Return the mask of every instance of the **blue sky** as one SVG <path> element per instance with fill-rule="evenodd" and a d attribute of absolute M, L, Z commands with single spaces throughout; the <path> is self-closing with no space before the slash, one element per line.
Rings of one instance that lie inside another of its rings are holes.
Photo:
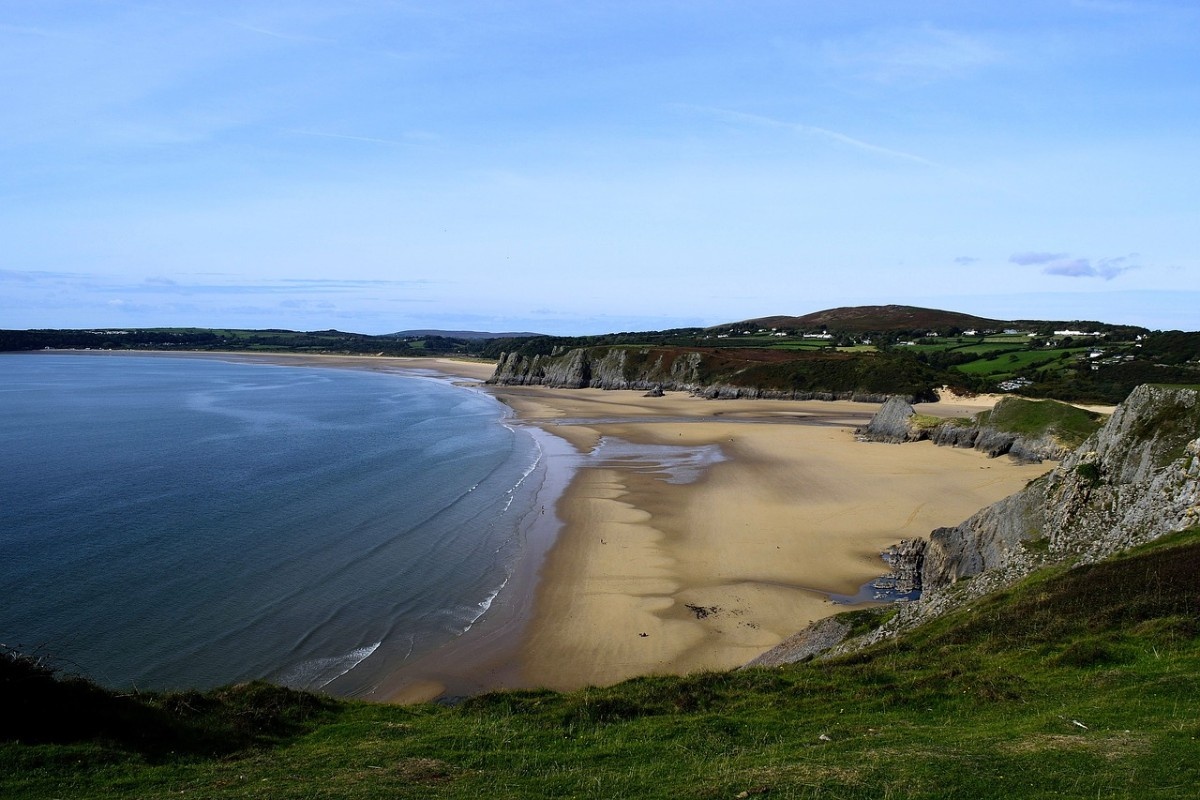
<path fill-rule="evenodd" d="M 0 0 L 0 328 L 178 326 L 338 329 L 374 333 L 424 327 L 576 334 L 714 324 L 770 314 L 800 314 L 840 305 L 903 303 L 1005 318 L 1098 319 L 1164 329 L 1200 329 L 1200 6 L 1193 1 L 893 2 L 444 2 L 361 0 L 207 2 Z"/>

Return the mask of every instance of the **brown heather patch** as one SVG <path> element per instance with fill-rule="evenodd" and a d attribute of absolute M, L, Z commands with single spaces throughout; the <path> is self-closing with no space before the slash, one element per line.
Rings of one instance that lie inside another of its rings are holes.
<path fill-rule="evenodd" d="M 431 758 L 413 758 L 403 758 L 391 768 L 390 773 L 408 782 L 417 783 L 439 783 L 450 780 L 459 774 L 461 770 L 442 760 Z"/>
<path fill-rule="evenodd" d="M 1142 738 L 1132 733 L 1104 734 L 1095 734 L 1082 730 L 1077 734 L 1033 734 L 1011 743 L 1001 746 L 1004 750 L 1018 754 L 1038 753 L 1069 750 L 1096 754 L 1110 761 L 1143 755 L 1150 746 Z"/>

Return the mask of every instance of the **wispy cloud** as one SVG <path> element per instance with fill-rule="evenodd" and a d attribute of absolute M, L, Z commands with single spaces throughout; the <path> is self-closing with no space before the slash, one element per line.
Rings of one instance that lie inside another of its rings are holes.
<path fill-rule="evenodd" d="M 0 269 L 0 283 L 18 283 L 28 285 L 44 285 L 79 282 L 91 278 L 89 274 L 60 271 Z"/>
<path fill-rule="evenodd" d="M 250 32 L 277 39 L 300 43 L 319 43 L 323 44 L 332 43 L 332 40 L 306 35 L 281 32 L 268 29 L 261 27 L 235 21 L 228 21 L 228 25 Z"/>
<path fill-rule="evenodd" d="M 980 262 L 979 258 L 968 256 L 960 256 L 954 259 L 954 263 L 960 266 L 967 266 Z"/>
<path fill-rule="evenodd" d="M 394 146 L 407 146 L 416 141 L 428 140 L 435 137 L 426 133 L 405 134 L 404 139 L 391 139 L 332 133 L 308 130 L 286 128 L 281 130 L 287 133 L 304 136 L 353 141 Z"/>
<path fill-rule="evenodd" d="M 925 25 L 918 27 L 872 31 L 860 37 L 826 43 L 826 57 L 831 64 L 858 71 L 863 78 L 878 82 L 922 81 L 957 77 L 1002 60 L 1002 53 L 977 37 L 945 28 Z"/>
<path fill-rule="evenodd" d="M 426 279 L 370 279 L 336 278 L 331 279 L 283 278 L 240 282 L 224 280 L 212 282 L 192 280 L 184 277 L 151 276 L 141 279 L 135 279 L 95 274 L 47 271 L 25 271 L 0 269 L 0 283 L 21 284 L 27 286 L 85 286 L 91 289 L 115 292 L 125 295 L 191 295 L 272 294 L 287 295 L 334 292 L 353 292 L 365 289 L 396 289 L 419 290 L 445 283 Z M 215 275 L 224 278 L 229 276 Z"/>
<path fill-rule="evenodd" d="M 1134 14 L 1145 10 L 1145 6 L 1130 2 L 1122 2 L 1115 0 L 1072 0 L 1071 6 L 1085 10 L 1113 14 Z"/>
<path fill-rule="evenodd" d="M 1068 254 L 1062 253 L 1038 252 L 1026 252 L 1013 254 L 1008 261 L 1016 264 L 1026 266 L 1030 265 L 1045 264 L 1066 258 Z"/>
<path fill-rule="evenodd" d="M 930 167 L 939 167 L 936 163 L 917 155 L 878 145 L 853 137 L 841 132 L 802 123 L 779 120 L 760 115 L 712 107 L 684 105 L 678 107 L 706 114 L 728 122 L 788 130 L 805 135 L 824 139 L 872 154 L 919 164 Z"/>
<path fill-rule="evenodd" d="M 1024 266 L 1042 266 L 1042 273 L 1048 275 L 1073 278 L 1099 278 L 1105 280 L 1111 280 L 1125 273 L 1140 268 L 1131 260 L 1136 258 L 1136 254 L 1110 258 L 1101 258 L 1094 262 L 1087 258 L 1072 257 L 1065 253 L 1033 252 L 1016 253 L 1008 259 L 1013 263 Z"/>
<path fill-rule="evenodd" d="M 56 39 L 77 42 L 94 42 L 98 40 L 89 37 L 85 37 L 73 32 L 66 32 L 48 28 L 29 26 L 22 26 L 6 24 L 0 24 L 0 33 L 4 33 L 48 39 Z"/>
<path fill-rule="evenodd" d="M 292 285 L 319 288 L 352 288 L 375 287 L 401 287 L 406 288 L 430 286 L 438 282 L 424 279 L 405 280 L 383 279 L 314 279 L 288 278 L 282 279 L 282 283 Z"/>

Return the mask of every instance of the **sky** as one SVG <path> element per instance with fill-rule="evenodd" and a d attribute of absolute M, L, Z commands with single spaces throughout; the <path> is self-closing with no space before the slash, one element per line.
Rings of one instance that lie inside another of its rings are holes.
<path fill-rule="evenodd" d="M 240 327 L 385 333 L 416 328 L 585 334 L 707 325 L 849 305 L 909 304 L 1008 319 L 1096 320 L 1162 329 L 1200 330 L 1200 5 L 1193 0 L 1123 0 L 689 1 L 219 0 L 0 0 L 0 328 Z"/>

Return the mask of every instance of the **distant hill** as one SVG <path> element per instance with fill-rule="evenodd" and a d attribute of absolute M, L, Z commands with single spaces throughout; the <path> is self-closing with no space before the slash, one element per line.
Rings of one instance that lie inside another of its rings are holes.
<path fill-rule="evenodd" d="M 535 337 L 544 336 L 545 334 L 526 332 L 504 332 L 500 333 L 475 331 L 460 331 L 425 329 L 409 330 L 382 335 L 391 338 L 420 338 L 434 336 L 453 339 L 472 340 Z"/>
<path fill-rule="evenodd" d="M 932 330 L 956 327 L 962 329 L 992 329 L 1004 327 L 1006 322 L 956 312 L 901 305 L 841 307 L 815 312 L 800 316 L 769 316 L 730 324 L 783 329 L 810 330 L 826 329 L 832 331 L 852 333 L 895 331 L 905 331 L 926 328 Z"/>

